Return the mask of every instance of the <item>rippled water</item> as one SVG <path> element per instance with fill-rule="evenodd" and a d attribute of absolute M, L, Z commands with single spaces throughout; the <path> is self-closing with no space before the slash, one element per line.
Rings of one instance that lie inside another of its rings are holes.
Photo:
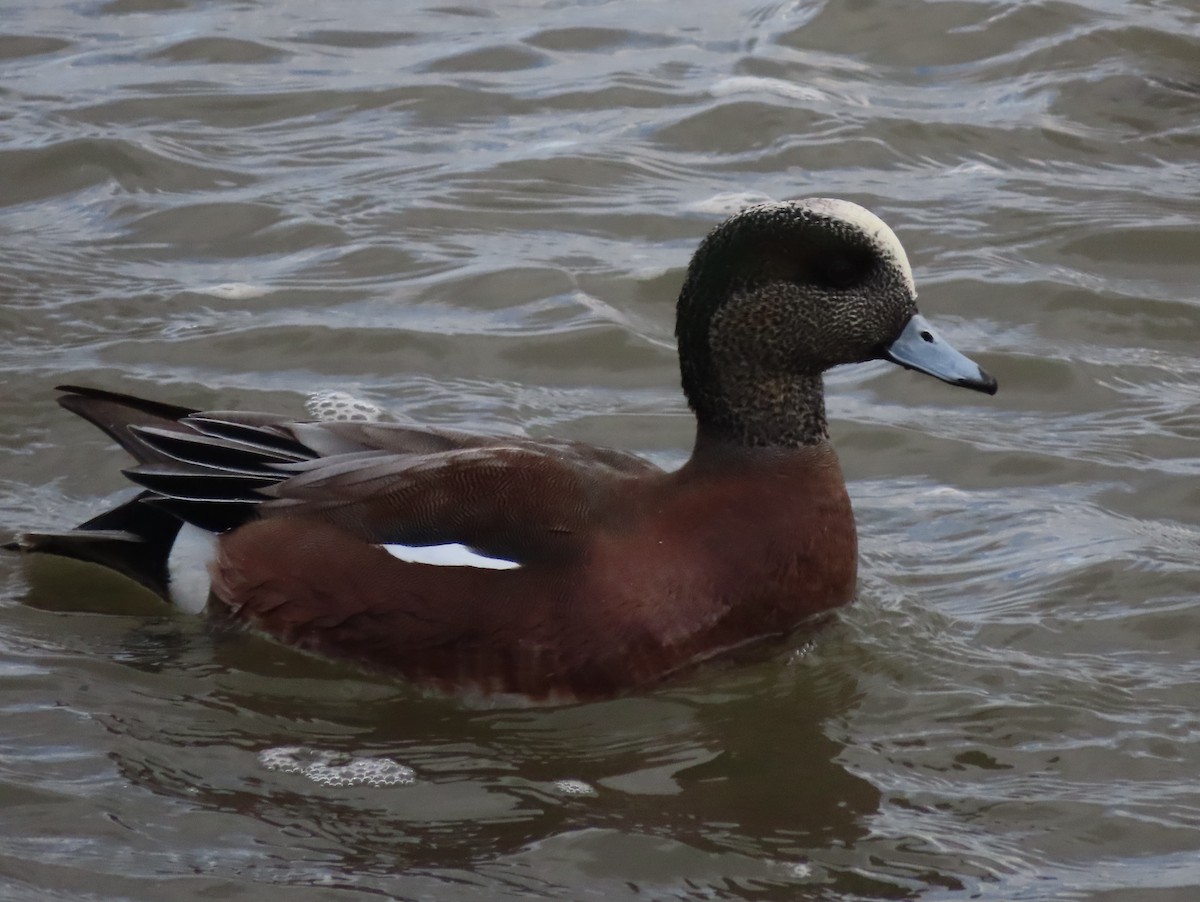
<path fill-rule="evenodd" d="M 925 314 L 1001 380 L 997 398 L 970 395 L 880 364 L 843 371 L 829 379 L 832 426 L 861 524 L 860 599 L 809 646 L 610 703 L 546 709 L 481 709 L 312 660 L 255 637 L 215 632 L 81 566 L 0 560 L 0 892 L 3 900 L 217 898 L 998 899 L 1191 900 L 1200 889 L 1200 716 L 1197 703 L 1200 570 L 1200 13 L 1190 0 L 1058 2 L 548 2 L 460 3 L 9 0 L 0 15 L 0 524 L 12 529 L 61 525 L 91 516 L 122 489 L 122 453 L 51 403 L 57 382 L 100 385 L 205 406 L 302 410 L 308 392 L 339 387 L 423 421 L 597 440 L 679 463 L 691 444 L 671 340 L 674 295 L 696 241 L 722 214 L 756 198 L 837 194 L 865 203 L 895 226 L 915 263 Z"/>

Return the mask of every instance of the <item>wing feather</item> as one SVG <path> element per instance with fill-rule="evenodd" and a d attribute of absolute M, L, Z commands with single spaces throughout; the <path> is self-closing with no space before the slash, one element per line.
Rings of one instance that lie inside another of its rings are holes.
<path fill-rule="evenodd" d="M 140 502 L 211 531 L 223 532 L 255 518 L 300 517 L 318 519 L 372 544 L 434 545 L 459 543 L 487 556 L 522 562 L 559 558 L 579 548 L 579 536 L 594 524 L 630 477 L 662 472 L 646 460 L 630 453 L 567 441 L 478 434 L 401 424 L 348 421 L 299 423 L 271 414 L 195 410 L 92 389 L 64 386 L 63 406 L 90 420 L 122 444 L 141 464 L 126 471 L 131 480 L 149 490 Z"/>
<path fill-rule="evenodd" d="M 604 507 L 607 499 L 625 479 L 624 474 L 602 468 L 597 472 L 544 450 L 512 445 L 459 449 L 430 454 L 355 455 L 352 459 L 331 458 L 260 492 L 272 497 L 260 507 L 261 516 L 312 516 L 371 542 L 416 545 L 460 543 L 486 555 L 519 561 L 561 556 L 576 547 L 577 538 Z"/>

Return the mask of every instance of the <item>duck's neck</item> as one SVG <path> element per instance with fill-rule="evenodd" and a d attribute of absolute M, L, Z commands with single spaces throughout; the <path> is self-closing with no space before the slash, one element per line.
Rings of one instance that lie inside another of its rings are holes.
<path fill-rule="evenodd" d="M 746 447 L 796 448 L 818 445 L 828 441 L 822 378 L 818 375 L 782 375 L 766 377 L 759 374 L 750 379 L 724 378 L 719 390 L 708 395 L 701 403 L 693 404 L 698 420 L 697 446 L 709 442 Z"/>

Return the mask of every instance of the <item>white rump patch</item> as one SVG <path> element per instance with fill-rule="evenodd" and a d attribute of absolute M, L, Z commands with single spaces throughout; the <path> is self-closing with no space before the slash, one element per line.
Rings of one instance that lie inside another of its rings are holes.
<path fill-rule="evenodd" d="M 211 587 L 209 567 L 216 555 L 217 535 L 190 524 L 183 522 L 171 548 L 167 564 L 169 592 L 172 602 L 182 610 L 195 614 L 201 613 L 206 607 Z"/>
<path fill-rule="evenodd" d="M 444 566 L 461 566 L 500 570 L 520 568 L 520 563 L 504 559 L 485 556 L 459 543 L 425 546 L 408 546 L 396 544 L 387 544 L 380 546 L 394 557 L 405 562 Z"/>
<path fill-rule="evenodd" d="M 797 202 L 821 215 L 844 222 L 860 230 L 875 244 L 881 255 L 893 261 L 900 270 L 914 298 L 917 296 L 915 282 L 907 255 L 900 241 L 891 228 L 875 214 L 860 205 L 843 199 L 831 198 L 810 198 Z"/>

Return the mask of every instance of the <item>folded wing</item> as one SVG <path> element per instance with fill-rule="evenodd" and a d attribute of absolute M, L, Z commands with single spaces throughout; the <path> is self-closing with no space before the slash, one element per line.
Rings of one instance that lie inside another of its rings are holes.
<path fill-rule="evenodd" d="M 138 465 L 124 472 L 147 491 L 139 501 L 213 532 L 222 532 L 257 518 L 302 517 L 328 523 L 370 544 L 434 545 L 459 543 L 488 556 L 523 562 L 569 555 L 583 532 L 627 478 L 659 470 L 637 455 L 570 442 L 479 435 L 396 424 L 346 422 L 296 423 L 274 415 L 226 411 L 199 411 L 148 402 L 126 395 L 67 386 L 60 403 L 102 428 L 136 458 Z"/>

